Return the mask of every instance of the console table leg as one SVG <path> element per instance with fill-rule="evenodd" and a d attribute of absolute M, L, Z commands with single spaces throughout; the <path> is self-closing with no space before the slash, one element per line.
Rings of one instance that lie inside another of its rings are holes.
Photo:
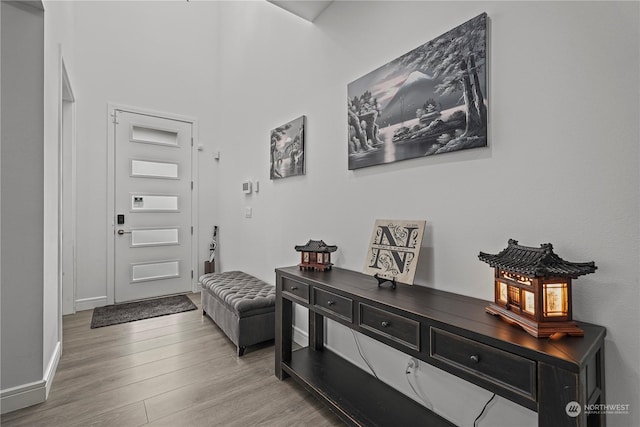
<path fill-rule="evenodd" d="M 292 302 L 282 298 L 280 294 L 280 286 L 278 286 L 276 291 L 277 293 L 275 313 L 276 314 L 275 323 L 275 374 L 278 379 L 283 380 L 289 376 L 282 369 L 282 361 L 287 362 L 291 361 L 292 343 Z"/>
<path fill-rule="evenodd" d="M 538 394 L 538 423 L 540 427 L 546 426 L 563 427 L 587 427 L 587 418 L 584 409 L 586 401 L 586 390 L 579 385 L 585 383 L 580 380 L 580 374 L 574 373 L 543 363 L 538 363 L 539 370 L 538 375 L 539 383 Z M 575 408 L 566 408 L 574 401 Z"/>
<path fill-rule="evenodd" d="M 600 391 L 599 403 L 606 404 L 606 394 L 605 367 L 605 360 L 604 343 L 599 350 L 595 357 L 596 369 L 598 379 L 598 383 Z M 597 423 L 595 421 L 594 424 L 599 423 L 599 427 L 606 427 L 606 415 L 603 413 L 596 417 Z"/>
<path fill-rule="evenodd" d="M 324 346 L 324 318 L 322 315 L 315 313 L 310 310 L 309 313 L 309 345 L 316 351 L 321 351 Z"/>

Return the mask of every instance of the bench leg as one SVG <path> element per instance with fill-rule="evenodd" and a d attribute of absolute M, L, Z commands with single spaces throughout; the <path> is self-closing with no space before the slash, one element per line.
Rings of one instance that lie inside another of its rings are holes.
<path fill-rule="evenodd" d="M 237 349 L 237 353 L 238 357 L 239 357 L 243 356 L 244 352 L 245 352 L 246 348 L 245 346 L 238 346 Z"/>

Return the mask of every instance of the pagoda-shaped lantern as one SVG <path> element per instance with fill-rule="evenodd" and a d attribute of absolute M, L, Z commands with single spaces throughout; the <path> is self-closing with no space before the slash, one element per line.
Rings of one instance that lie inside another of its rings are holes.
<path fill-rule="evenodd" d="M 571 280 L 583 275 L 595 272 L 596 268 L 594 262 L 576 263 L 565 261 L 553 252 L 551 243 L 540 245 L 540 248 L 521 246 L 516 240 L 510 239 L 507 248 L 495 255 L 480 252 L 479 259 L 495 268 L 495 277 L 494 302 L 486 308 L 486 312 L 499 316 L 508 323 L 517 324 L 534 337 L 548 337 L 556 333 L 564 333 L 574 336 L 584 336 L 584 332 L 572 319 Z"/>
<path fill-rule="evenodd" d="M 300 269 L 313 269 L 321 271 L 330 270 L 333 264 L 331 262 L 331 253 L 337 251 L 337 246 L 331 245 L 327 245 L 323 240 L 309 240 L 306 245 L 295 246 L 295 250 L 301 253 L 301 262 L 299 265 Z"/>

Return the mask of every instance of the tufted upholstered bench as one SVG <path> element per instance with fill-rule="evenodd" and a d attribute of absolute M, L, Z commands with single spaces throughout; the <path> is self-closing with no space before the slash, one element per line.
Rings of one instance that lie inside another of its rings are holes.
<path fill-rule="evenodd" d="M 228 272 L 204 274 L 199 280 L 202 286 L 201 296 L 203 311 L 203 315 L 208 315 L 222 330 L 236 346 L 238 356 L 242 356 L 247 346 L 273 339 L 275 330 L 275 287 L 241 271 L 230 271 Z"/>

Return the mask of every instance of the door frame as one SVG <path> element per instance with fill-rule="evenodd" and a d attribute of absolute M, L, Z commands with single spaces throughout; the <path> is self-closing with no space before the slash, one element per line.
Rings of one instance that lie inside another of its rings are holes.
<path fill-rule="evenodd" d="M 194 148 L 198 146 L 198 120 L 194 117 L 174 114 L 109 102 L 107 117 L 108 138 L 107 145 L 107 219 L 106 223 L 107 240 L 106 277 L 107 305 L 114 304 L 115 298 L 115 240 L 116 236 L 115 185 L 115 112 L 119 111 L 156 117 L 190 123 L 192 127 L 191 158 L 191 179 L 193 186 L 191 193 L 191 225 L 195 229 L 191 239 L 190 262 L 193 273 L 191 280 L 191 292 L 197 292 L 197 270 L 199 256 L 198 233 L 198 171 L 197 150 Z"/>
<path fill-rule="evenodd" d="M 58 160 L 59 164 L 58 177 L 58 228 L 59 232 L 58 247 L 58 278 L 60 285 L 60 297 L 59 308 L 61 315 L 72 314 L 76 312 L 77 264 L 76 244 L 77 196 L 76 147 L 76 109 L 75 98 L 63 55 L 62 45 L 59 45 L 59 94 L 58 117 Z M 71 245 L 71 254 L 65 254 L 65 248 L 67 244 Z M 59 331 L 62 335 L 62 327 Z"/>

